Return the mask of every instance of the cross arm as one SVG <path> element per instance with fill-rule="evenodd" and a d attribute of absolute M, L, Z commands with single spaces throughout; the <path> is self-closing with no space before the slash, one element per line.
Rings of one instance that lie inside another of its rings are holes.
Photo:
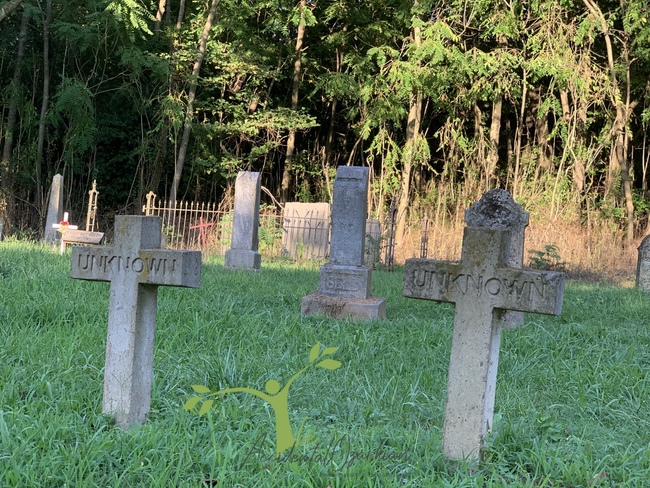
<path fill-rule="evenodd" d="M 165 286 L 176 286 L 198 288 L 200 284 L 201 266 L 201 251 L 184 251 L 156 249 L 152 250 L 142 250 L 134 254 L 127 253 L 121 254 L 110 247 L 103 246 L 99 247 L 78 246 L 73 248 L 71 262 L 71 278 L 95 281 L 112 281 L 119 275 L 135 275 L 138 283 Z"/>

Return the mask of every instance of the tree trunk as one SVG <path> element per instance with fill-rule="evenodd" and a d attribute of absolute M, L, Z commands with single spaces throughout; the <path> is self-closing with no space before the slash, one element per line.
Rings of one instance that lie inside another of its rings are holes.
<path fill-rule="evenodd" d="M 7 228 L 11 228 L 11 224 L 13 220 L 13 171 L 11 162 L 12 158 L 14 135 L 17 120 L 19 91 L 21 83 L 22 63 L 24 57 L 28 28 L 28 11 L 25 9 L 23 14 L 18 41 L 18 46 L 12 83 L 11 88 L 11 95 L 6 123 L 4 133 L 4 143 L 0 165 L 0 174 L 1 194 L 5 196 L 0 201 L 0 220 L 3 220 Z"/>
<path fill-rule="evenodd" d="M 160 25 L 161 25 L 164 13 L 165 13 L 167 0 L 159 0 L 157 12 L 155 17 L 154 32 L 158 33 L 160 30 Z"/>
<path fill-rule="evenodd" d="M 199 50 L 198 55 L 193 67 L 190 81 L 190 85 L 183 129 L 183 134 L 175 165 L 175 170 L 169 197 L 170 202 L 176 202 L 178 190 L 189 143 L 190 136 L 193 117 L 194 103 L 200 70 L 205 54 L 209 34 L 212 26 L 219 0 L 213 0 L 209 12 L 199 43 Z"/>
<path fill-rule="evenodd" d="M 418 139 L 420 136 L 420 131 L 423 101 L 423 95 L 420 93 L 416 93 L 411 96 L 408 118 L 407 121 L 402 173 L 398 200 L 397 217 L 396 235 L 399 239 L 404 236 L 408 219 L 407 211 L 409 207 L 411 188 L 411 176 L 413 169 L 415 156 L 415 152 L 418 148 Z M 413 27 L 413 36 L 414 42 L 418 48 L 421 44 L 421 31 L 419 27 Z"/>
<path fill-rule="evenodd" d="M 502 92 L 498 92 L 493 100 L 491 121 L 489 135 L 489 147 L 486 159 L 486 190 L 493 188 L 498 184 L 498 179 L 496 174 L 499 156 L 498 152 L 499 148 L 499 142 L 501 127 L 503 96 Z M 503 34 L 498 35 L 498 42 L 499 48 L 505 51 L 508 46 L 508 42 L 507 37 Z"/>
<path fill-rule="evenodd" d="M 0 21 L 2 20 L 11 13 L 14 9 L 18 7 L 22 1 L 23 0 L 10 0 L 4 5 L 0 8 Z"/>
<path fill-rule="evenodd" d="M 37 145 L 36 166 L 35 170 L 36 178 L 36 203 L 40 213 L 43 205 L 42 197 L 43 193 L 42 188 L 42 180 L 41 171 L 43 160 L 44 144 L 46 125 L 46 118 L 48 110 L 50 93 L 49 92 L 50 87 L 49 50 L 49 30 L 51 18 L 51 14 L 52 0 L 47 0 L 46 5 L 46 10 L 43 17 L 43 33 L 44 37 L 43 44 L 43 96 L 39 122 Z"/>
<path fill-rule="evenodd" d="M 295 49 L 295 58 L 292 85 L 291 110 L 298 110 L 298 102 L 300 82 L 302 54 L 305 31 L 304 14 L 304 10 L 307 4 L 307 0 L 301 0 L 300 5 L 300 19 L 298 27 L 296 44 Z M 285 162 L 282 176 L 280 201 L 284 203 L 290 199 L 292 163 L 295 149 L 295 130 L 290 129 L 287 144 Z"/>
<path fill-rule="evenodd" d="M 496 95 L 494 102 L 493 100 L 491 124 L 489 134 L 489 148 L 486 160 L 487 165 L 486 174 L 487 190 L 488 190 L 496 186 L 498 182 L 496 173 L 498 161 L 499 138 L 501 126 L 503 95 L 500 93 Z"/>
<path fill-rule="evenodd" d="M 626 204 L 626 215 L 627 223 L 626 244 L 631 246 L 634 236 L 634 207 L 632 191 L 632 185 L 627 160 L 627 148 L 628 138 L 626 134 L 629 123 L 630 114 L 636 104 L 630 104 L 630 62 L 627 51 L 627 47 L 623 39 L 623 55 L 626 68 L 627 80 L 625 101 L 622 100 L 620 86 L 617 76 L 612 42 L 607 22 L 598 5 L 592 0 L 583 0 L 588 9 L 600 24 L 604 37 L 608 63 L 613 92 L 612 97 L 616 110 L 616 117 L 610 135 L 613 139 L 611 150 L 610 165 L 606 180 L 606 194 L 610 194 L 613 190 L 617 173 L 621 174 L 621 182 Z"/>

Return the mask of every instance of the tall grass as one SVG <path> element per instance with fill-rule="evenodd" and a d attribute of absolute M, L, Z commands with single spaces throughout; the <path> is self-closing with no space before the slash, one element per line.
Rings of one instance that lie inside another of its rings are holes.
<path fill-rule="evenodd" d="M 561 219 L 548 219 L 543 215 L 533 213 L 526 234 L 524 257 L 524 265 L 531 266 L 531 257 L 551 246 L 556 247 L 559 259 L 550 264 L 558 264 L 573 277 L 594 280 L 605 280 L 626 286 L 632 286 L 634 282 L 637 256 L 637 248 L 642 238 L 635 239 L 632 248 L 625 245 L 621 232 L 606 221 L 593 222 L 589 228 Z M 455 260 L 460 259 L 464 223 L 460 220 L 432 223 L 427 233 L 428 241 L 428 257 L 438 259 Z M 413 225 L 408 233 L 397 241 L 396 258 L 399 263 L 411 257 L 420 257 L 420 247 L 422 232 L 420 225 Z"/>
<path fill-rule="evenodd" d="M 0 244 L 0 486 L 62 487 L 205 486 L 421 487 L 548 486 L 644 486 L 650 478 L 650 297 L 636 289 L 574 283 L 567 285 L 563 314 L 558 317 L 529 315 L 526 325 L 503 333 L 493 434 L 488 438 L 484 461 L 471 467 L 448 462 L 440 456 L 446 381 L 454 306 L 401 297 L 401 271 L 373 273 L 373 293 L 387 298 L 387 321 L 368 323 L 299 315 L 301 297 L 317 288 L 318 268 L 299 268 L 285 262 L 265 263 L 259 273 L 225 270 L 219 257 L 204 263 L 201 289 L 160 288 L 151 413 L 145 425 L 126 431 L 113 427 L 111 417 L 100 414 L 109 285 L 69 279 L 70 258 L 34 245 L 10 242 Z M 201 416 L 181 410 L 197 383 L 216 389 L 245 386 L 262 390 L 267 379 L 285 381 L 306 363 L 312 344 L 341 348 L 333 355 L 343 366 L 335 371 L 311 369 L 294 382 L 289 399 L 289 413 L 295 431 L 301 426 L 301 441 L 292 462 L 274 462 L 273 413 L 268 404 L 248 394 L 232 394 L 219 399 L 209 414 Z M 335 458 L 323 460 L 328 445 L 341 439 Z M 349 450 L 365 458 L 351 462 L 344 454 Z"/>

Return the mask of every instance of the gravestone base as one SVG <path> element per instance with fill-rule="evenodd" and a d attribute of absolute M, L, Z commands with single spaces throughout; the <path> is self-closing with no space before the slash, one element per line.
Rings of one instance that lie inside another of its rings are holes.
<path fill-rule="evenodd" d="M 261 267 L 261 255 L 259 252 L 251 250 L 231 249 L 225 252 L 225 267 L 230 268 L 250 269 L 259 271 Z"/>
<path fill-rule="evenodd" d="M 301 314 L 305 316 L 316 314 L 326 315 L 333 318 L 346 318 L 366 320 L 384 320 L 386 317 L 386 311 L 385 298 L 371 296 L 365 299 L 336 296 L 329 295 L 316 291 L 304 297 L 301 302 Z"/>
<path fill-rule="evenodd" d="M 328 295 L 344 298 L 362 299 L 368 299 L 370 296 L 371 269 L 364 266 L 356 266 L 329 264 L 325 264 L 320 268 L 318 292 Z"/>

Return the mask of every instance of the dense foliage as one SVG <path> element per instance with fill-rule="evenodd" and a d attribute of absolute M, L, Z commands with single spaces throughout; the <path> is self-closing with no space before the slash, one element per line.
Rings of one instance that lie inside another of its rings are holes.
<path fill-rule="evenodd" d="M 104 213 L 137 211 L 148 191 L 174 198 L 218 201 L 229 192 L 238 170 L 263 171 L 264 186 L 280 200 L 329 200 L 335 167 L 346 164 L 371 166 L 373 212 L 381 214 L 394 198 L 401 224 L 433 205 L 453 214 L 459 202 L 473 201 L 489 187 L 505 187 L 520 200 L 535 200 L 548 214 L 581 219 L 608 218 L 630 239 L 646 229 L 648 153 L 646 135 L 650 46 L 650 9 L 645 1 L 571 0 L 554 1 L 458 0 L 213 0 L 207 3 L 188 0 L 22 0 L 11 0 L 0 7 L 0 72 L 2 87 L 0 214 L 7 230 L 37 229 L 44 216 L 50 179 L 56 172 L 65 175 L 67 208 L 81 213 L 91 181 L 97 179 Z"/>

